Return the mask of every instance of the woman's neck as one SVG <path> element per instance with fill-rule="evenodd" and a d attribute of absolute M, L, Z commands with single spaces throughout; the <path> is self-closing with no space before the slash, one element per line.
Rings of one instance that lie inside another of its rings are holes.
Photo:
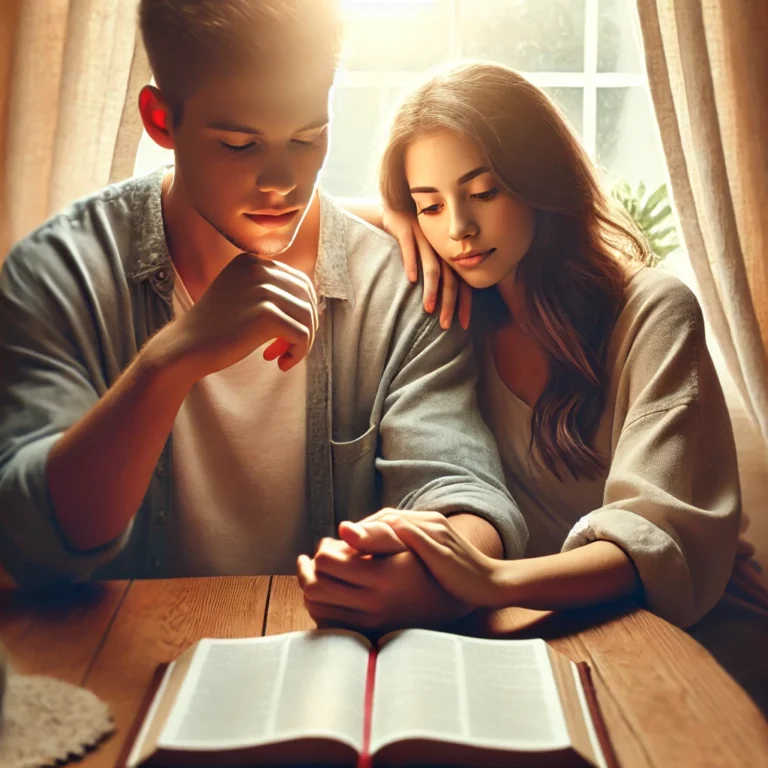
<path fill-rule="evenodd" d="M 519 274 L 518 270 L 513 270 L 510 274 L 501 279 L 497 285 L 497 289 L 508 311 L 513 322 L 518 322 L 524 315 L 526 311 L 525 294 L 525 286 Z"/>

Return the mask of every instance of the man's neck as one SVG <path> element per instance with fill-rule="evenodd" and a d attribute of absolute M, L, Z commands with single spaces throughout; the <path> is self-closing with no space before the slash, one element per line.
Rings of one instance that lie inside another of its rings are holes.
<path fill-rule="evenodd" d="M 193 301 L 197 301 L 221 272 L 241 251 L 198 214 L 187 198 L 183 186 L 175 177 L 174 170 L 170 169 L 164 176 L 162 184 L 162 202 L 163 218 L 168 249 L 173 263 Z M 320 219 L 320 202 L 317 194 L 315 194 L 297 235 L 290 247 L 275 260 L 293 267 L 313 278 L 319 247 Z"/>

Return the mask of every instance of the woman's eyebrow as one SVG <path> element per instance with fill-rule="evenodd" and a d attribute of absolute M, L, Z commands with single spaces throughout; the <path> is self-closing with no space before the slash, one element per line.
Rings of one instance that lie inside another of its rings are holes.
<path fill-rule="evenodd" d="M 458 183 L 460 186 L 467 183 L 481 174 L 489 172 L 489 168 L 484 166 L 480 166 L 466 173 L 459 178 Z"/>
<path fill-rule="evenodd" d="M 481 166 L 466 173 L 459 178 L 458 183 L 459 186 L 463 185 L 467 183 L 478 176 L 490 171 L 489 167 Z M 411 193 L 438 193 L 437 189 L 433 187 L 414 187 L 409 189 Z"/>

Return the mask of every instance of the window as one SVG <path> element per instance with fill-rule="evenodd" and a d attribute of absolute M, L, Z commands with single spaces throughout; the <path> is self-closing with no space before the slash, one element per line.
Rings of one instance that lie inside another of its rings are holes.
<path fill-rule="evenodd" d="M 604 170 L 607 183 L 628 180 L 634 188 L 641 180 L 652 190 L 665 180 L 665 166 L 645 80 L 633 0 L 342 0 L 346 19 L 346 42 L 343 66 L 338 75 L 333 104 L 334 119 L 330 154 L 323 173 L 323 186 L 332 194 L 349 197 L 376 195 L 376 160 L 384 139 L 388 116 L 399 93 L 421 78 L 423 71 L 435 64 L 461 58 L 482 58 L 501 62 L 518 70 L 552 97 L 579 134 L 588 152 Z M 158 149 L 145 134 L 141 140 L 135 172 L 144 173 L 171 160 L 170 153 Z"/>
<path fill-rule="evenodd" d="M 435 64 L 461 58 L 480 58 L 497 61 L 515 68 L 552 97 L 579 134 L 589 154 L 604 170 L 608 183 L 626 179 L 635 187 L 641 180 L 652 190 L 665 180 L 665 166 L 647 88 L 633 0 L 345 0 L 347 29 L 344 65 L 338 77 L 334 102 L 335 119 L 330 155 L 324 172 L 324 186 L 332 193 L 344 196 L 366 196 L 376 194 L 376 160 L 385 134 L 387 118 L 398 95 L 421 77 L 424 69 Z"/>

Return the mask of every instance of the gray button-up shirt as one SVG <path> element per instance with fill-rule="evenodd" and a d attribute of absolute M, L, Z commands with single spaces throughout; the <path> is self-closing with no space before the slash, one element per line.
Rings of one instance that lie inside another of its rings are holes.
<path fill-rule="evenodd" d="M 0 560 L 19 584 L 90 578 L 132 578 L 189 575 L 173 573 L 166 552 L 175 499 L 171 458 L 172 440 L 167 441 L 141 506 L 124 535 L 96 551 L 80 552 L 70 546 L 58 526 L 45 482 L 45 464 L 52 444 L 99 400 L 128 366 L 147 339 L 172 319 L 173 272 L 166 244 L 161 204 L 162 171 L 116 184 L 73 204 L 12 248 L 0 275 Z M 330 198 L 321 194 L 321 233 L 315 283 L 321 306 L 321 329 L 308 359 L 307 430 L 307 501 L 314 540 L 333 534 L 340 520 L 358 520 L 382 507 L 473 513 L 491 522 L 501 535 L 507 557 L 521 557 L 527 541 L 526 525 L 505 487 L 495 442 L 478 413 L 475 394 L 476 371 L 468 335 L 456 327 L 445 333 L 421 308 L 420 289 L 404 279 L 396 244 L 391 238 L 338 208 Z M 270 450 L 254 434 L 253 451 Z"/>

